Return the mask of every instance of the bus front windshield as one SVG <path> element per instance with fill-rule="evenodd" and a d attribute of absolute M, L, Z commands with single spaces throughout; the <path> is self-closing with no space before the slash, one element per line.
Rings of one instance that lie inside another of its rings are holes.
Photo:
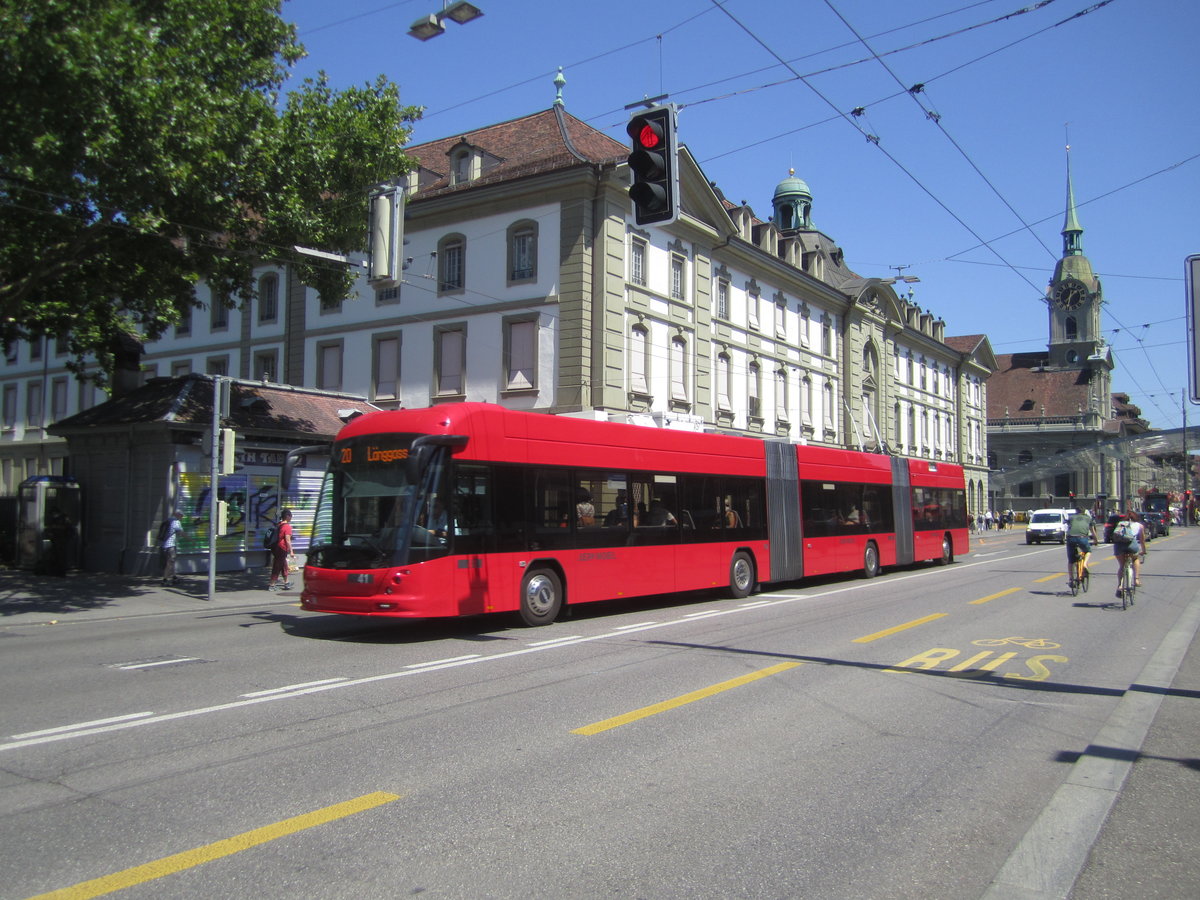
<path fill-rule="evenodd" d="M 393 434 L 351 439 L 337 444 L 321 487 L 307 564 L 323 568 L 378 568 L 403 565 L 444 555 L 448 551 L 446 530 L 437 522 L 441 508 L 438 487 L 442 479 L 446 454 L 442 448 L 434 448 L 418 468 L 408 457 L 416 434 Z"/>

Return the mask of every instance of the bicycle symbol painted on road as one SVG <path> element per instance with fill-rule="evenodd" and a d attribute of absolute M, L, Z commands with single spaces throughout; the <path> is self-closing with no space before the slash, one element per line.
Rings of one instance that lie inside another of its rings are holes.
<path fill-rule="evenodd" d="M 972 641 L 974 645 L 985 647 L 997 647 L 1011 644 L 1032 649 L 1055 649 L 1061 647 L 1061 644 L 1041 639 L 1032 639 L 1021 637 L 1009 637 L 1000 639 L 983 639 Z"/>

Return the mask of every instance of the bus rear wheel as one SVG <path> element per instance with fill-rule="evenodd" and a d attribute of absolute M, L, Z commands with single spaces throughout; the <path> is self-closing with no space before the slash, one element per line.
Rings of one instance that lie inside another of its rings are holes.
<path fill-rule="evenodd" d="M 527 626 L 540 626 L 552 623 L 561 611 L 563 596 L 561 580 L 555 572 L 549 569 L 534 569 L 527 573 L 522 582 L 519 613 L 521 619 Z"/>
<path fill-rule="evenodd" d="M 743 551 L 739 551 L 733 555 L 730 566 L 730 593 L 735 600 L 747 597 L 752 591 L 755 585 L 755 565 L 749 554 Z"/>
<path fill-rule="evenodd" d="M 864 565 L 863 569 L 865 578 L 872 578 L 878 575 L 880 571 L 880 564 L 878 548 L 872 541 L 867 543 L 864 553 Z"/>

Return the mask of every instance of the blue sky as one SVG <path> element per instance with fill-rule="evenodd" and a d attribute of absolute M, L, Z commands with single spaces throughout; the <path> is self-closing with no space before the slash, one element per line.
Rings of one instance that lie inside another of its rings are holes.
<path fill-rule="evenodd" d="M 813 190 L 815 224 L 842 246 L 850 267 L 863 276 L 917 275 L 914 300 L 946 320 L 948 334 L 987 333 L 997 353 L 1044 350 L 1048 328 L 1043 293 L 1062 248 L 1067 134 L 1084 251 L 1102 281 L 1106 303 L 1102 324 L 1117 359 L 1114 389 L 1128 392 L 1155 427 L 1178 427 L 1188 391 L 1184 259 L 1200 252 L 1200 106 L 1195 99 L 1200 82 L 1200 4 L 1191 0 L 698 0 L 604 0 L 600 3 L 474 0 L 485 16 L 424 43 L 406 35 L 413 20 L 442 8 L 442 0 L 287 0 L 283 10 L 310 54 L 294 71 L 294 80 L 325 70 L 335 88 L 370 82 L 381 74 L 400 85 L 403 102 L 426 108 L 412 142 L 428 141 L 546 109 L 554 102 L 554 74 L 563 67 L 567 110 L 624 143 L 625 105 L 666 92 L 679 107 L 680 135 L 707 175 L 734 202 L 746 201 L 765 220 L 775 186 L 792 168 Z M 1200 410 L 1188 409 L 1189 424 L 1200 423 Z"/>

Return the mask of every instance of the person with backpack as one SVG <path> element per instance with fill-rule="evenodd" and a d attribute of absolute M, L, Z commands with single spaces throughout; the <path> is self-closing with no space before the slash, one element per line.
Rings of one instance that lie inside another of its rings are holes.
<path fill-rule="evenodd" d="M 1133 556 L 1132 563 L 1135 587 L 1141 587 L 1140 564 L 1146 553 L 1145 538 L 1145 530 L 1136 512 L 1129 512 L 1127 517 L 1118 522 L 1113 530 L 1112 537 L 1114 552 L 1117 564 L 1118 584 L 1127 556 Z M 1122 596 L 1119 586 L 1115 596 Z"/>
<path fill-rule="evenodd" d="M 278 582 L 282 578 L 282 590 L 291 590 L 293 586 L 289 578 L 289 560 L 294 557 L 292 539 L 292 511 L 286 508 L 281 511 L 279 522 L 269 529 L 263 543 L 272 555 L 272 566 L 268 588 L 269 591 L 276 591 Z"/>

